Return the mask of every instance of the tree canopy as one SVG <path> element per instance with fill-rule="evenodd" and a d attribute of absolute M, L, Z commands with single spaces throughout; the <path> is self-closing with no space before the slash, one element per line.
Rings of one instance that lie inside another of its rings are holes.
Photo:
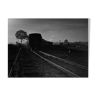
<path fill-rule="evenodd" d="M 17 39 L 21 39 L 21 44 L 23 39 L 28 39 L 28 37 L 27 32 L 23 31 L 24 30 L 21 30 L 17 31 L 15 35 Z"/>

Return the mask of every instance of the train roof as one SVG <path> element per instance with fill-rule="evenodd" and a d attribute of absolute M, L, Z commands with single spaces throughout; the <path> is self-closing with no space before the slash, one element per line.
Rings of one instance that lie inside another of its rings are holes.
<path fill-rule="evenodd" d="M 42 36 L 40 33 L 32 33 L 28 35 L 30 36 L 29 37 L 36 35 L 38 35 L 35 37 L 40 36 L 41 36 L 41 39 L 44 41 L 42 42 L 46 42 L 53 43 L 42 38 Z"/>
<path fill-rule="evenodd" d="M 39 33 L 30 33 L 32 34 L 28 34 L 31 35 L 42 35 Z"/>

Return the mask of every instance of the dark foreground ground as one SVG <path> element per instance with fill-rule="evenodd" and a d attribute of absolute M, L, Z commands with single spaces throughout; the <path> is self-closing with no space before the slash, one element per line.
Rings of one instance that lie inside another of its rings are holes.
<path fill-rule="evenodd" d="M 13 69 L 12 75 L 9 77 L 71 77 L 66 73 L 65 73 L 54 67 L 37 56 L 33 54 L 30 50 L 25 47 L 22 47 L 21 52 L 20 50 L 20 54 L 14 68 Z M 16 57 L 16 55 L 19 49 L 17 46 L 13 45 L 9 45 L 8 48 L 9 46 L 8 51 L 8 73 L 9 73 L 11 68 L 12 68 L 13 65 L 12 65 Z M 16 48 L 13 48 L 14 47 Z"/>
<path fill-rule="evenodd" d="M 62 72 L 58 69 L 54 67 L 40 58 L 34 54 L 26 47 L 22 46 L 20 53 L 17 60 L 14 68 L 13 69 L 11 77 L 71 77 L 66 73 Z M 42 50 L 43 51 L 54 55 L 62 58 L 65 59 L 75 62 L 84 66 L 88 67 L 88 51 L 75 50 L 71 49 L 69 54 L 68 48 L 67 50 L 66 48 L 64 49 L 63 47 L 63 50 L 59 48 L 59 49 L 55 47 L 56 48 L 53 48 L 43 47 Z M 20 47 L 15 45 L 9 44 L 8 47 L 8 75 L 10 71 L 13 66 L 14 61 L 18 52 Z"/>
<path fill-rule="evenodd" d="M 8 44 L 8 75 L 9 73 L 9 72 L 12 67 L 17 54 L 19 50 L 19 46 L 14 45 L 12 44 Z"/>

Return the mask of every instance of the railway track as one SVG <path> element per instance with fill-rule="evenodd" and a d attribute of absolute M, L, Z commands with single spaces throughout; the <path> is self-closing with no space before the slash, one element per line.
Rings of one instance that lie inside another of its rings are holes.
<path fill-rule="evenodd" d="M 29 52 L 31 51 L 23 48 L 21 49 L 23 50 L 20 49 L 16 57 L 12 67 L 10 71 L 9 72 L 8 77 L 70 77 L 70 75 L 69 75 L 65 72 L 63 72 L 60 70 L 51 65 L 47 62 L 38 57 L 36 54 Z"/>
<path fill-rule="evenodd" d="M 73 77 L 88 77 L 88 72 L 87 67 L 80 65 L 70 61 L 63 59 L 60 58 L 47 53 L 41 51 L 37 52 L 33 51 L 34 55 L 35 54 L 46 61 L 52 65 L 56 67 L 64 72 L 68 72 L 66 73 Z"/>
<path fill-rule="evenodd" d="M 30 56 L 28 57 L 26 54 L 25 57 L 26 58 L 25 60 L 22 56 L 24 56 L 24 54 L 23 52 L 19 52 L 22 50 L 20 49 L 17 55 L 14 62 L 12 67 L 8 75 L 8 77 L 26 77 L 28 76 L 33 77 L 31 76 L 35 77 L 35 74 L 38 78 L 38 76 L 40 77 L 41 75 L 41 77 L 43 76 L 38 73 L 39 72 L 35 72 L 38 68 L 43 71 L 44 70 L 46 69 L 41 69 L 44 67 L 41 67 L 41 66 L 45 66 L 47 70 L 48 66 L 53 66 L 52 69 L 51 67 L 49 68 L 49 72 L 51 72 L 50 69 L 54 70 L 53 69 L 57 70 L 58 69 L 59 70 L 64 74 L 68 77 L 87 77 L 88 72 L 87 71 L 85 67 L 79 66 L 74 64 L 70 64 L 70 62 L 62 59 L 60 58 L 49 54 L 41 51 L 35 52 L 37 51 L 28 50 L 32 52 L 31 54 L 30 52 L 27 53 L 30 54 Z M 38 62 L 37 66 L 41 65 L 40 66 L 40 68 L 39 67 L 35 69 L 34 68 L 36 67 L 33 67 L 37 64 L 35 64 L 38 60 Z M 40 62 L 44 62 L 43 61 L 47 62 L 47 66 L 45 63 L 42 63 L 42 65 L 39 64 Z M 32 54 L 33 52 L 34 56 L 32 55 L 34 57 L 31 57 L 31 55 Z M 21 54 L 23 54 L 21 57 L 18 56 Z M 53 74 L 55 71 L 53 72 L 52 70 Z M 32 71 L 35 70 L 34 72 Z M 38 55 L 38 59 L 37 57 Z M 56 67 L 57 69 L 55 69 Z M 30 57 L 30 60 L 29 58 Z"/>
<path fill-rule="evenodd" d="M 63 59 L 59 57 L 46 53 L 42 51 L 38 51 L 41 53 L 47 55 L 45 56 L 50 56 L 64 62 L 70 64 L 81 68 L 85 70 L 88 70 L 88 67 L 81 65 L 77 63 L 75 63 L 71 61 L 69 61 L 65 59 Z"/>
<path fill-rule="evenodd" d="M 79 76 L 68 70 L 64 68 L 53 62 L 47 59 L 42 56 L 41 56 L 34 51 L 33 52 L 33 53 L 40 57 L 42 59 L 46 61 L 56 67 L 64 72 L 65 72 L 69 75 L 73 77 L 79 77 Z"/>

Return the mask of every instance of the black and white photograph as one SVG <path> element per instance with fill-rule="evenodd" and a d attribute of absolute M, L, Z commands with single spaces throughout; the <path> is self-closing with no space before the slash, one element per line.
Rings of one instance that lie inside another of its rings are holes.
<path fill-rule="evenodd" d="M 89 19 L 87 18 L 8 18 L 8 77 L 11 78 L 30 78 L 28 77 L 37 78 L 52 78 L 57 77 L 62 78 L 60 77 L 67 78 L 74 78 L 72 77 L 79 78 L 88 78 L 88 27 Z"/>

